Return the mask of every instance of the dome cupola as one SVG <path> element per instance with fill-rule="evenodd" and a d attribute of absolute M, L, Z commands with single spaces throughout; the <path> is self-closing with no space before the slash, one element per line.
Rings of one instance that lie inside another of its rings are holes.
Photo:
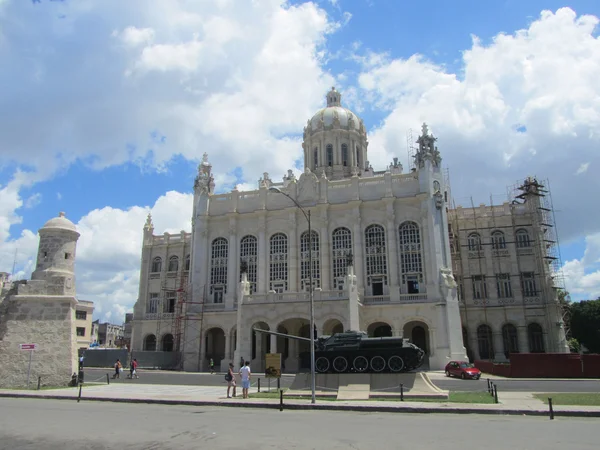
<path fill-rule="evenodd" d="M 319 109 L 308 122 L 304 130 L 304 140 L 303 145 L 305 157 L 305 167 L 320 173 L 324 171 L 328 179 L 336 179 L 348 177 L 355 173 L 360 173 L 366 168 L 367 156 L 366 151 L 368 143 L 363 121 L 351 110 L 343 107 L 341 102 L 342 94 L 333 87 L 326 93 L 326 107 Z"/>

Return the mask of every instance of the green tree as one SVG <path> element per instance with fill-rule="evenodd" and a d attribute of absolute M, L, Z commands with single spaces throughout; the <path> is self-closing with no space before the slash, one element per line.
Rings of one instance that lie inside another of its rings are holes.
<path fill-rule="evenodd" d="M 570 325 L 571 337 L 575 339 L 581 344 L 585 346 L 590 352 L 596 353 L 600 353 L 600 297 L 595 300 L 586 300 L 579 302 L 574 302 L 570 304 Z"/>

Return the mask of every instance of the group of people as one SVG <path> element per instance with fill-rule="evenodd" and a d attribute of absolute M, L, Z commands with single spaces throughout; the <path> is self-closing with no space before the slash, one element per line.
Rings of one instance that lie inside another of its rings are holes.
<path fill-rule="evenodd" d="M 250 387 L 251 372 L 249 362 L 245 361 L 241 366 L 238 375 L 240 376 L 242 384 L 242 393 L 244 399 L 248 398 L 248 391 Z M 232 398 L 230 393 L 233 388 L 233 397 L 236 397 L 236 387 L 237 385 L 234 371 L 234 367 L 233 363 L 229 363 L 228 373 L 225 376 L 225 378 L 228 383 L 227 394 L 227 398 Z"/>
<path fill-rule="evenodd" d="M 130 373 L 127 378 L 139 378 L 137 371 L 138 364 L 137 359 L 134 358 L 130 363 L 130 368 L 129 366 Z M 116 378 L 120 378 L 120 374 L 123 373 L 123 368 L 122 364 L 119 359 L 117 359 L 114 365 L 115 370 L 115 374 L 113 375 L 113 379 Z"/>

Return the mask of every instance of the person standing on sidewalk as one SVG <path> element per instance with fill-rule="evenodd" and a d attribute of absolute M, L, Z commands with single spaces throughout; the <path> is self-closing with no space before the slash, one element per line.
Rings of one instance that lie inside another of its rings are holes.
<path fill-rule="evenodd" d="M 236 384 L 235 375 L 233 369 L 234 368 L 233 363 L 229 363 L 229 367 L 228 372 L 225 377 L 225 378 L 228 383 L 227 394 L 227 398 L 231 398 L 230 393 L 231 388 L 233 387 L 233 397 L 236 397 Z"/>
<path fill-rule="evenodd" d="M 214 361 L 211 357 L 210 359 L 210 373 L 213 374 L 214 374 Z"/>
<path fill-rule="evenodd" d="M 248 398 L 248 392 L 250 385 L 251 372 L 248 361 L 246 361 L 243 367 L 240 368 L 239 375 L 241 376 L 243 393 L 243 397 L 244 399 Z"/>

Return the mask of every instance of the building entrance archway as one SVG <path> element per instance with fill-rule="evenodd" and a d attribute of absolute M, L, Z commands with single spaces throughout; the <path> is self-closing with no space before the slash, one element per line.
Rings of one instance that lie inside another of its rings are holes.
<path fill-rule="evenodd" d="M 429 328 L 427 324 L 421 321 L 410 321 L 404 325 L 403 330 L 403 337 L 409 339 L 411 343 L 415 345 L 425 351 L 426 355 L 430 356 L 431 353 L 430 344 Z"/>
<path fill-rule="evenodd" d="M 254 331 L 254 328 L 270 331 L 270 329 L 267 323 L 263 322 L 255 322 L 251 328 L 251 340 L 252 344 L 251 353 L 251 367 L 253 371 L 258 372 L 264 371 L 265 365 L 265 355 L 271 351 L 271 344 L 270 335 Z"/>
<path fill-rule="evenodd" d="M 221 362 L 225 356 L 225 332 L 220 328 L 210 328 L 205 335 L 205 347 L 204 370 L 208 370 L 209 368 L 210 359 L 212 358 L 216 368 L 220 367 Z"/>
<path fill-rule="evenodd" d="M 278 353 L 282 353 L 282 370 L 289 373 L 293 373 L 310 368 L 310 352 L 310 342 L 282 337 L 277 338 L 277 347 Z M 276 327 L 278 331 L 289 335 L 310 338 L 309 330 L 310 326 L 308 320 L 300 318 L 291 318 L 283 321 Z"/>

